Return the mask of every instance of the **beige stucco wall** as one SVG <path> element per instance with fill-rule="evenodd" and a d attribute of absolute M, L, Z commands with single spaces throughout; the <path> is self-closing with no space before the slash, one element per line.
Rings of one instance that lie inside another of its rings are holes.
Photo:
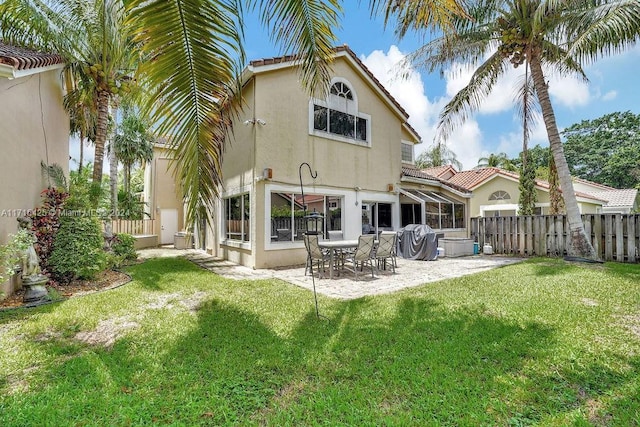
<path fill-rule="evenodd" d="M 346 207 L 344 215 L 359 223 L 346 232 L 350 238 L 360 234 L 361 207 L 354 202 L 375 201 L 394 204 L 394 217 L 399 215 L 398 195 L 388 191 L 388 184 L 398 185 L 401 171 L 401 140 L 412 141 L 416 138 L 402 128 L 403 121 L 344 58 L 338 58 L 334 64 L 334 75 L 347 80 L 357 96 L 358 112 L 371 115 L 371 147 L 365 147 L 309 134 L 309 96 L 300 85 L 297 70 L 291 68 L 257 73 L 244 87 L 244 110 L 235 122 L 233 133 L 224 156 L 223 167 L 224 186 L 222 196 L 231 196 L 250 191 L 251 209 L 251 242 L 247 245 L 234 242 L 215 246 L 211 251 L 235 262 L 259 268 L 300 263 L 304 262 L 306 255 L 302 242 L 291 243 L 291 247 L 274 247 L 266 237 L 270 208 L 265 207 L 266 191 L 272 192 L 278 186 L 288 192 L 299 192 L 299 165 L 307 161 L 318 174 L 316 181 L 311 180 L 308 170 L 304 170 L 305 191 L 341 196 Z M 273 176 L 271 180 L 260 180 L 264 168 L 272 168 Z M 256 122 L 245 125 L 244 121 L 256 118 Z M 224 217 L 219 204 L 218 214 Z M 359 194 L 355 192 L 354 187 L 360 187 Z M 350 219 L 342 218 L 345 223 Z"/>
<path fill-rule="evenodd" d="M 513 205 L 517 206 L 519 202 L 519 182 L 500 176 L 496 176 L 481 185 L 473 189 L 473 194 L 470 205 L 470 211 L 471 217 L 482 216 L 481 209 L 484 206 L 490 206 L 494 208 L 498 206 L 504 206 L 504 209 L 513 209 Z M 548 191 L 536 188 L 537 198 L 536 205 L 543 207 L 543 213 L 547 214 L 550 203 Z M 582 214 L 597 213 L 599 204 L 584 201 L 577 203 Z M 489 200 L 490 195 L 496 191 L 506 191 L 512 197 L 508 200 Z"/>
<path fill-rule="evenodd" d="M 16 217 L 24 215 L 26 209 L 32 209 L 40 204 L 40 193 L 47 185 L 42 178 L 40 162 L 60 165 L 68 177 L 69 151 L 69 120 L 62 106 L 63 92 L 59 69 L 10 80 L 0 77 L 0 244 L 6 243 L 8 234 L 17 232 Z"/>
<path fill-rule="evenodd" d="M 151 218 L 154 218 L 154 233 L 160 238 L 162 224 L 160 212 L 161 209 L 176 209 L 178 213 L 178 231 L 184 230 L 184 206 L 182 200 L 182 194 L 178 183 L 178 179 L 174 178 L 173 169 L 171 165 L 172 151 L 161 147 L 155 146 L 153 151 L 154 155 L 152 161 L 145 166 L 150 169 L 150 175 L 145 177 L 145 202 L 149 204 L 146 208 Z"/>
<path fill-rule="evenodd" d="M 403 138 L 402 121 L 394 114 L 378 95 L 355 71 L 345 59 L 338 59 L 334 65 L 334 75 L 348 80 L 357 96 L 359 112 L 371 115 L 371 148 L 309 134 L 309 97 L 299 85 L 297 70 L 289 69 L 257 75 L 256 116 L 265 120 L 268 124 L 259 128 L 256 155 L 257 171 L 270 166 L 273 170 L 273 181 L 293 183 L 298 182 L 298 167 L 303 162 L 308 162 L 319 174 L 314 184 L 321 186 L 350 187 L 358 186 L 364 190 L 385 191 L 388 183 L 395 183 L 399 180 L 401 168 L 401 149 L 400 142 Z"/>

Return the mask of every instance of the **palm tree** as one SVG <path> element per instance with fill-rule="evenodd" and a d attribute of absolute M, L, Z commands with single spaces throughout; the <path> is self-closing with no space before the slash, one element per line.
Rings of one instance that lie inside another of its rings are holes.
<path fill-rule="evenodd" d="M 567 250 L 569 255 L 595 259 L 597 255 L 584 229 L 549 95 L 546 73 L 552 69 L 563 75 L 574 74 L 587 80 L 580 61 L 619 51 L 639 39 L 640 8 L 636 0 L 476 0 L 468 11 L 473 20 L 457 19 L 454 24 L 457 31 L 455 35 L 447 34 L 430 42 L 411 55 L 409 59 L 431 71 L 444 69 L 460 62 L 479 64 L 468 85 L 455 95 L 442 112 L 438 128 L 437 140 L 447 138 L 454 129 L 478 108 L 491 91 L 499 77 L 505 74 L 509 68 L 524 64 L 530 73 L 536 97 L 539 103 L 559 177 L 569 223 L 570 241 Z M 575 44 L 568 46 L 565 40 L 576 40 Z M 400 27 L 404 24 L 400 18 Z"/>
<path fill-rule="evenodd" d="M 457 158 L 456 154 L 445 145 L 443 144 L 435 144 L 417 157 L 415 165 L 418 169 L 422 169 L 440 166 L 449 165 L 454 166 L 457 170 L 461 170 L 463 166 L 461 162 Z"/>
<path fill-rule="evenodd" d="M 85 25 L 86 17 L 76 12 L 84 4 L 105 4 L 105 10 L 126 3 L 128 34 L 134 34 L 135 47 L 124 51 L 140 52 L 144 59 L 137 78 L 153 92 L 146 109 L 152 122 L 158 125 L 158 133 L 169 137 L 175 149 L 174 166 L 185 196 L 188 222 L 193 223 L 199 212 L 210 210 L 221 185 L 221 166 L 225 139 L 230 129 L 231 119 L 239 112 L 240 72 L 245 60 L 243 45 L 243 10 L 258 10 L 265 26 L 269 28 L 273 40 L 286 51 L 298 54 L 300 59 L 300 80 L 309 93 L 320 94 L 327 90 L 333 53 L 332 47 L 337 40 L 333 30 L 339 26 L 342 2 L 337 0 L 97 0 L 82 2 L 71 0 L 54 0 L 55 7 L 25 0 L 0 0 L 0 30 L 6 40 L 58 51 L 74 63 L 78 51 L 71 42 L 82 34 L 103 47 L 83 63 L 95 67 L 91 71 L 99 75 L 98 83 L 119 82 L 118 55 L 112 54 L 108 36 L 101 37 L 109 27 L 121 24 L 120 15 L 99 25 Z M 409 11 L 421 28 L 452 25 L 454 17 L 465 13 L 457 0 L 445 0 L 436 2 L 413 2 Z M 96 146 L 96 161 L 102 161 L 106 136 L 106 118 L 112 86 L 102 84 L 98 93 L 99 116 Z M 370 0 L 371 14 L 383 14 L 386 20 L 397 11 L 397 0 Z M 94 178 L 98 178 L 102 168 L 101 163 L 94 169 Z M 123 34 L 111 32 L 117 42 Z M 413 28 L 410 23 L 403 31 Z"/>
<path fill-rule="evenodd" d="M 102 178 L 104 152 L 107 133 L 110 99 L 121 91 L 126 91 L 129 84 L 128 76 L 133 70 L 137 50 L 125 26 L 125 10 L 121 0 L 51 0 L 46 2 L 25 0 L 4 0 L 0 5 L 0 36 L 9 42 L 56 52 L 65 58 L 68 72 L 72 75 L 66 81 L 79 82 L 80 90 L 88 90 L 92 91 L 89 104 L 94 103 L 97 111 L 95 133 L 95 155 L 93 171 L 93 182 L 99 184 Z M 71 92 L 75 87 L 67 87 Z"/>
<path fill-rule="evenodd" d="M 187 221 L 192 224 L 202 212 L 210 211 L 218 194 L 221 182 L 221 164 L 227 135 L 230 129 L 231 119 L 238 113 L 241 69 L 245 61 L 243 45 L 243 10 L 248 9 L 258 11 L 273 40 L 287 53 L 296 53 L 300 59 L 299 71 L 300 81 L 309 93 L 320 95 L 327 90 L 336 37 L 333 30 L 338 27 L 342 10 L 340 0 L 129 0 L 130 19 L 145 56 L 152 60 L 145 61 L 140 70 L 139 80 L 156 91 L 147 109 L 151 121 L 159 124 L 158 134 L 167 137 L 175 149 L 175 173 L 182 187 L 186 203 Z M 441 2 L 417 2 L 413 10 L 423 26 L 447 25 L 454 15 L 463 13 L 457 0 L 445 0 Z M 370 0 L 372 14 L 383 14 L 388 18 L 394 11 L 396 0 Z"/>
<path fill-rule="evenodd" d="M 126 194 L 130 193 L 131 170 L 135 164 L 151 161 L 153 156 L 153 136 L 146 130 L 150 127 L 141 117 L 138 113 L 129 108 L 125 108 L 123 112 L 123 119 L 118 127 L 119 129 L 114 139 L 115 145 L 115 154 L 124 167 L 124 190 Z"/>
<path fill-rule="evenodd" d="M 517 169 L 506 153 L 502 152 L 501 153 L 495 154 L 491 153 L 488 157 L 481 157 L 478 161 L 476 168 L 495 167 L 504 169 L 510 171 L 516 171 Z"/>
<path fill-rule="evenodd" d="M 78 165 L 78 173 L 82 170 L 84 158 L 84 150 L 85 140 L 95 142 L 95 137 L 97 108 L 95 100 L 93 96 L 94 91 L 88 88 L 88 81 L 84 84 L 79 84 L 75 81 L 70 81 L 67 85 L 68 88 L 72 88 L 65 96 L 63 101 L 65 109 L 69 115 L 70 119 L 70 134 L 79 136 L 80 149 Z"/>

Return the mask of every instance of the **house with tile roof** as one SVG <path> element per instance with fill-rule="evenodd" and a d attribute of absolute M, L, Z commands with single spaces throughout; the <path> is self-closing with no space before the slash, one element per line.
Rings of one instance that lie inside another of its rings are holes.
<path fill-rule="evenodd" d="M 602 213 L 619 213 L 626 214 L 638 212 L 640 209 L 640 199 L 638 196 L 638 189 L 618 189 L 579 178 L 573 178 L 574 190 L 586 193 L 598 198 L 606 201 L 601 210 Z"/>
<path fill-rule="evenodd" d="M 214 212 L 214 227 L 208 230 L 205 245 L 211 253 L 234 262 L 256 268 L 264 268 L 304 263 L 306 256 L 302 234 L 305 229 L 304 206 L 323 215 L 322 233 L 340 230 L 346 239 L 355 239 L 362 233 L 398 229 L 405 224 L 428 218 L 442 217 L 442 228 L 451 228 L 465 234 L 467 193 L 441 179 L 423 176 L 412 176 L 404 170 L 413 170 L 413 147 L 422 140 L 408 122 L 408 114 L 347 45 L 336 47 L 328 93 L 323 97 L 310 96 L 301 88 L 295 55 L 251 61 L 242 74 L 244 110 L 235 121 L 222 164 L 223 187 L 218 208 Z"/>
<path fill-rule="evenodd" d="M 40 193 L 47 184 L 41 180 L 41 162 L 60 165 L 67 175 L 69 159 L 69 119 L 63 107 L 63 84 L 61 76 L 63 58 L 58 55 L 33 51 L 10 45 L 0 41 L 0 149 L 2 153 L 0 162 L 0 244 L 6 243 L 8 235 L 17 232 L 17 217 L 24 215 L 26 211 L 35 207 L 41 203 Z M 0 292 L 10 293 L 9 283 L 0 284 Z"/>
<path fill-rule="evenodd" d="M 472 193 L 469 205 L 469 210 L 471 217 L 482 216 L 511 216 L 517 214 L 519 197 L 519 174 L 494 167 L 490 167 L 457 172 L 457 170 L 445 180 L 450 184 L 458 186 Z M 629 213 L 638 210 L 638 191 L 634 189 L 616 189 L 574 177 L 574 188 L 581 213 Z M 541 215 L 549 214 L 549 183 L 542 180 L 536 180 L 536 190 L 537 194 L 536 213 Z M 435 177 L 442 176 L 442 168 L 430 168 L 421 171 Z"/>

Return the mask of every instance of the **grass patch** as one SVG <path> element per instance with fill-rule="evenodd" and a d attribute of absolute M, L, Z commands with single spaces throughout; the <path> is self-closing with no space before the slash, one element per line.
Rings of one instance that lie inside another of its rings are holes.
<path fill-rule="evenodd" d="M 155 259 L 128 269 L 134 282 L 117 289 L 38 308 L 0 313 L 0 426 L 47 425 L 318 425 L 577 425 L 640 425 L 640 271 L 637 265 L 607 264 L 600 266 L 574 265 L 557 260 L 539 259 L 457 279 L 438 282 L 394 294 L 343 301 L 320 297 L 320 307 L 330 321 L 316 320 L 311 293 L 278 280 L 238 281 L 218 277 L 181 259 Z"/>

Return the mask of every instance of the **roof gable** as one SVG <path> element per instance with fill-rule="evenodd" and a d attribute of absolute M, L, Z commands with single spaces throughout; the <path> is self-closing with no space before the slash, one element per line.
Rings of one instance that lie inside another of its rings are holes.
<path fill-rule="evenodd" d="M 408 113 L 349 47 L 346 45 L 334 47 L 335 58 L 344 58 L 357 71 L 361 78 L 371 86 L 392 111 L 401 118 L 407 131 L 415 137 L 417 141 L 421 141 L 421 137 L 417 132 L 407 121 L 409 117 Z M 247 81 L 250 76 L 258 73 L 293 67 L 298 65 L 301 59 L 301 55 L 285 55 L 277 57 L 259 59 L 250 61 L 249 65 L 243 74 L 243 80 Z"/>

